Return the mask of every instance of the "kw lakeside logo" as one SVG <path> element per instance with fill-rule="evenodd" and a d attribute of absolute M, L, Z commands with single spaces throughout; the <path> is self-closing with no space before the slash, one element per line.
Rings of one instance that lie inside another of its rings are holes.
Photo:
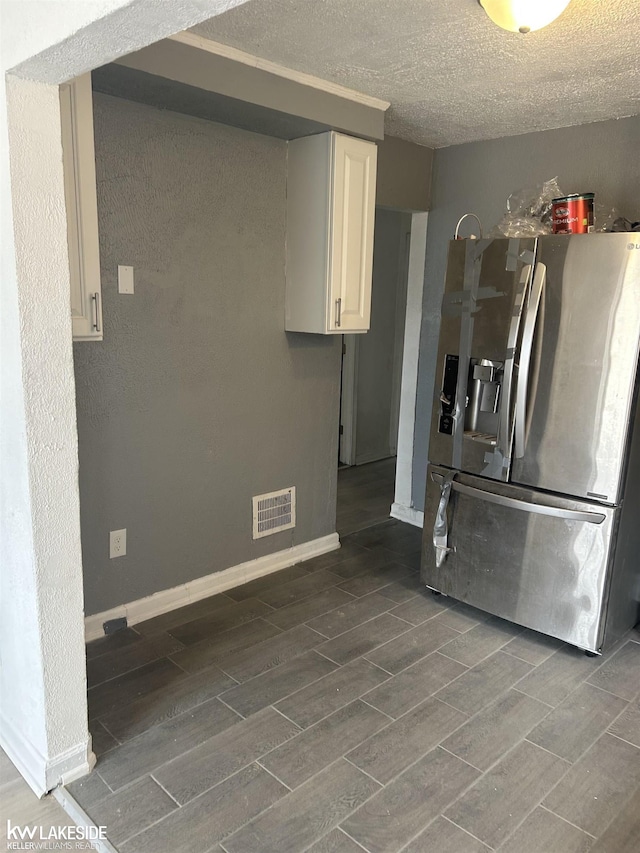
<path fill-rule="evenodd" d="M 99 841 L 107 839 L 106 826 L 81 826 L 71 825 L 46 828 L 35 825 L 12 825 L 11 821 L 7 819 L 7 850 L 30 851 L 97 850 Z"/>

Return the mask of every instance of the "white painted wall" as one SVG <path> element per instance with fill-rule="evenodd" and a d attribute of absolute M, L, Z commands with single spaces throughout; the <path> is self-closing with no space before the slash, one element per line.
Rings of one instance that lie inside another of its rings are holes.
<path fill-rule="evenodd" d="M 46 734 L 44 722 L 44 699 L 32 532 L 30 514 L 30 497 L 27 470 L 27 448 L 18 306 L 10 200 L 5 80 L 3 74 L 1 83 L 0 114 L 0 160 L 1 248 L 0 263 L 0 339 L 2 347 L 0 362 L 0 516 L 0 648 L 2 656 L 0 675 L 0 721 L 3 743 L 12 736 L 20 718 L 13 704 L 17 697 L 16 675 L 22 672 L 30 674 L 20 697 L 24 709 L 21 715 L 24 738 L 39 755 L 46 754 Z"/>
<path fill-rule="evenodd" d="M 15 374 L 7 381 L 15 404 L 2 428 L 10 440 L 20 437 L 7 479 L 3 475 L 9 519 L 20 520 L 20 550 L 6 555 L 0 636 L 7 659 L 1 671 L 2 722 L 12 733 L 8 747 L 15 754 L 26 747 L 15 731 L 18 725 L 28 732 L 27 742 L 45 759 L 46 784 L 54 782 L 60 761 L 88 770 L 89 748 L 86 721 L 86 680 L 83 663 L 83 632 L 77 616 L 82 613 L 81 561 L 77 477 L 77 442 L 69 302 L 69 280 L 58 88 L 8 77 L 7 84 L 11 175 L 13 182 L 21 187 L 20 197 L 14 197 L 15 264 L 20 284 L 17 303 L 9 290 L 9 335 L 15 338 L 15 319 L 19 325 L 21 360 L 13 349 Z M 20 512 L 13 512 L 11 491 L 16 485 L 22 490 Z M 25 416 L 16 435 L 10 420 L 12 413 Z M 18 691 L 15 684 L 28 672 L 30 676 Z M 70 708 L 68 695 L 81 697 Z M 18 754 L 18 759 L 25 765 L 27 756 Z M 63 505 L 64 514 L 54 510 Z"/>
<path fill-rule="evenodd" d="M 2 572 L 0 634 L 2 652 L 0 741 L 38 795 L 59 783 L 88 771 L 91 757 L 87 727 L 75 405 L 71 341 L 67 247 L 57 84 L 51 86 L 235 6 L 243 0 L 182 0 L 151 4 L 144 0 L 85 2 L 3 2 L 0 7 L 2 87 L 0 91 L 0 212 L 1 336 L 0 449 L 2 493 L 0 524 Z M 18 76 L 9 76 L 5 90 L 5 71 L 14 70 Z"/>

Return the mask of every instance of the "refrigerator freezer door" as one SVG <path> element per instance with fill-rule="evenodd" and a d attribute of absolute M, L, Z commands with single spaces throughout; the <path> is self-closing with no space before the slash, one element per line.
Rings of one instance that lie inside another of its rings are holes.
<path fill-rule="evenodd" d="M 512 440 L 514 397 L 512 393 L 516 374 L 515 357 L 520 338 L 520 325 L 523 301 L 530 285 L 534 259 L 535 239 L 453 240 L 450 245 L 442 313 L 435 390 L 430 437 L 429 455 L 430 461 L 498 480 L 508 480 L 510 449 Z"/>
<path fill-rule="evenodd" d="M 640 329 L 640 243 L 623 233 L 544 237 L 538 240 L 537 262 L 546 272 L 541 303 L 538 311 L 530 369 L 519 376 L 519 397 L 526 391 L 525 419 L 521 417 L 515 432 L 524 438 L 516 443 L 511 476 L 512 482 L 535 488 L 613 504 L 619 501 L 637 370 Z"/>
<path fill-rule="evenodd" d="M 421 578 L 427 586 L 493 614 L 591 651 L 598 651 L 602 643 L 608 591 L 607 571 L 612 555 L 612 537 L 620 510 L 601 505 L 546 495 L 501 483 L 488 483 L 486 479 L 459 474 L 453 479 L 448 509 L 447 555 L 438 567 L 431 535 L 437 515 L 442 482 L 449 472 L 444 468 L 430 466 L 428 471 Z"/>

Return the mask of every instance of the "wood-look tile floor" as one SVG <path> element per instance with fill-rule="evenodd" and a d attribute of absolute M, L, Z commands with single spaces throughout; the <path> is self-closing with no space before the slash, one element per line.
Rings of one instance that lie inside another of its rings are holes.
<path fill-rule="evenodd" d="M 638 853 L 640 834 L 640 634 L 633 632 L 601 658 L 592 659 L 560 643 L 422 589 L 418 577 L 420 531 L 394 520 L 348 536 L 337 551 L 125 630 L 88 645 L 90 726 L 99 760 L 93 775 L 68 789 L 122 853 L 414 853 L 587 853 Z"/>

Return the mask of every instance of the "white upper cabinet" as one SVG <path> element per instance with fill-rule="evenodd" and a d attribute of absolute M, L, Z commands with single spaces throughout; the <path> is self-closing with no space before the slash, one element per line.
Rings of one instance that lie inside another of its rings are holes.
<path fill-rule="evenodd" d="M 60 87 L 60 97 L 63 153 L 71 291 L 71 310 L 74 340 L 102 340 L 103 336 L 95 162 L 92 101 L 91 74 L 86 74 Z"/>
<path fill-rule="evenodd" d="M 287 253 L 285 330 L 332 334 L 367 332 L 370 318 L 377 148 L 374 143 L 332 132 L 290 141 L 288 147 L 287 192 Z"/>

